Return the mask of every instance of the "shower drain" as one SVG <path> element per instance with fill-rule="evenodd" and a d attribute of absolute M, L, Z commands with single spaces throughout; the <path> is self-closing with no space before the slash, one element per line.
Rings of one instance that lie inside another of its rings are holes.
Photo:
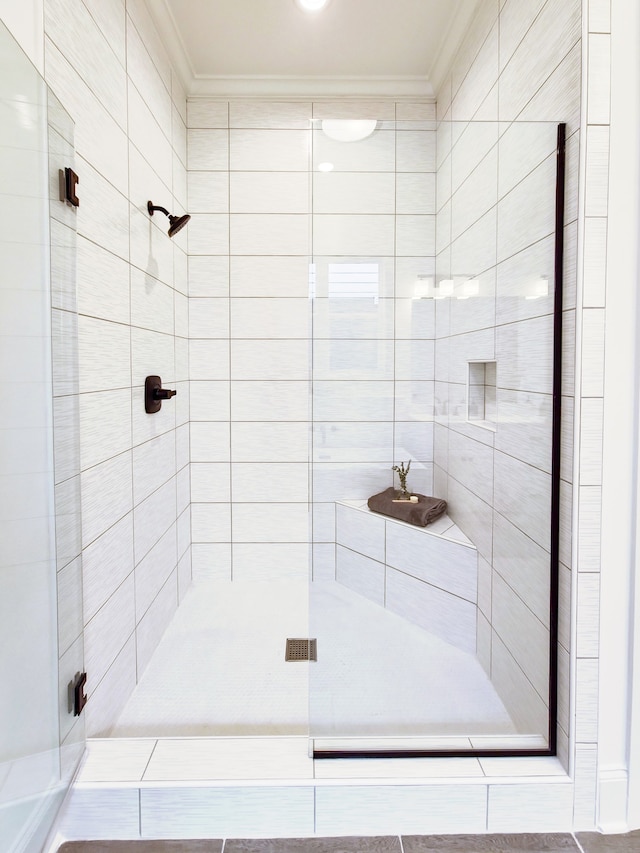
<path fill-rule="evenodd" d="M 287 638 L 286 643 L 285 661 L 317 661 L 317 640 L 308 638 Z"/>

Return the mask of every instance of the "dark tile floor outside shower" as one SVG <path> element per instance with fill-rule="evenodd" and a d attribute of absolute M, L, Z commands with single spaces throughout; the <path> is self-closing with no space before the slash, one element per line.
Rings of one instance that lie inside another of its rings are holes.
<path fill-rule="evenodd" d="M 578 833 L 487 835 L 402 836 L 284 839 L 175 840 L 169 841 L 151 840 L 129 841 L 84 841 L 67 842 L 60 847 L 58 853 L 640 853 L 640 830 L 621 835 L 603 835 L 596 833 Z"/>

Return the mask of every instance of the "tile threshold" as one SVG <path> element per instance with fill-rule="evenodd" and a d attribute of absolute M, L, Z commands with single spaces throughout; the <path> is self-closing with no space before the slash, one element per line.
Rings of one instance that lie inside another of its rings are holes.
<path fill-rule="evenodd" d="M 109 738 L 88 740 L 86 753 L 75 781 L 77 787 L 101 788 L 221 787 L 269 787 L 415 785 L 469 784 L 473 785 L 534 783 L 571 784 L 571 780 L 557 758 L 547 757 L 513 758 L 449 758 L 311 759 L 308 754 L 309 738 L 300 736 L 272 737 L 219 737 Z"/>

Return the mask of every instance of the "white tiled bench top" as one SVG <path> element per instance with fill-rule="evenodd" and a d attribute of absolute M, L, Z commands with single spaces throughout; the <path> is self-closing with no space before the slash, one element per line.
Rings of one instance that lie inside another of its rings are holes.
<path fill-rule="evenodd" d="M 400 519 L 396 519 L 385 516 L 379 513 L 372 512 L 367 505 L 367 500 L 345 500 L 336 502 L 339 505 L 349 507 L 360 510 L 371 516 L 384 519 L 385 521 L 396 522 L 402 525 L 412 527 L 429 535 L 433 535 L 474 548 L 476 548 L 471 541 L 452 520 L 447 514 L 442 515 L 435 521 L 423 528 L 408 524 Z"/>

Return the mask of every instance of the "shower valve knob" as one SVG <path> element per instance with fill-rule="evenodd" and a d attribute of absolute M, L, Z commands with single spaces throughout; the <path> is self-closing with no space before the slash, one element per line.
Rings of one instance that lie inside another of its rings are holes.
<path fill-rule="evenodd" d="M 148 376 L 145 381 L 145 411 L 150 414 L 158 412 L 161 408 L 162 400 L 166 400 L 176 395 L 177 390 L 162 389 L 162 379 L 158 376 Z"/>
<path fill-rule="evenodd" d="M 154 392 L 154 399 L 157 400 L 169 399 L 177 394 L 176 390 L 172 390 L 159 388 L 156 388 Z"/>

